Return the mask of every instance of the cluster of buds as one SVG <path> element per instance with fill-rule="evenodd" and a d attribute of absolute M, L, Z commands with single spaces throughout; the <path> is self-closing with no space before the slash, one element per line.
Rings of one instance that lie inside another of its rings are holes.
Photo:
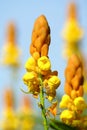
<path fill-rule="evenodd" d="M 65 47 L 64 56 L 69 57 L 73 54 L 76 54 L 80 56 L 81 55 L 79 50 L 79 46 L 80 42 L 83 37 L 83 31 L 81 27 L 80 29 L 78 22 L 77 22 L 76 5 L 74 3 L 70 3 L 68 10 L 68 13 L 67 20 L 64 27 L 62 34 L 64 41 L 66 42 Z"/>
<path fill-rule="evenodd" d="M 75 97 L 83 96 L 83 84 L 84 80 L 83 75 L 83 70 L 81 62 L 79 58 L 77 57 L 79 56 L 73 55 L 72 55 L 69 60 L 68 64 L 65 70 L 65 91 L 67 95 L 68 95 L 73 99 L 77 98 Z"/>
<path fill-rule="evenodd" d="M 71 56 L 68 62 L 68 64 L 65 70 L 65 87 L 64 85 L 66 95 L 63 96 L 61 101 L 60 104 L 60 108 L 66 108 L 66 110 L 65 110 L 61 113 L 60 117 L 64 123 L 65 121 L 65 123 L 73 126 L 77 126 L 80 127 L 80 124 L 82 128 L 82 120 L 81 115 L 84 109 L 86 109 L 86 105 L 85 101 L 83 97 L 84 92 L 83 91 L 83 81 L 84 83 L 83 74 L 83 70 L 81 62 L 78 56 L 74 54 L 74 55 Z"/>
<path fill-rule="evenodd" d="M 2 53 L 3 57 L 2 63 L 6 65 L 17 66 L 19 66 L 19 60 L 20 52 L 19 47 L 18 49 L 15 39 L 16 41 L 16 32 L 15 27 L 13 23 L 10 23 L 7 29 L 7 40 L 6 38 L 7 41 L 3 49 L 3 55 Z"/>
<path fill-rule="evenodd" d="M 50 35 L 50 28 L 46 19 L 44 15 L 40 16 L 35 22 L 34 25 L 34 29 L 33 29 L 31 42 L 30 49 L 30 53 L 36 60 L 42 56 L 47 56 L 48 54 L 49 47 L 50 43 L 50 38 L 51 40 Z"/>
<path fill-rule="evenodd" d="M 45 92 L 47 96 L 46 97 L 50 100 L 54 99 L 54 98 L 56 95 L 56 90 L 58 87 L 60 83 L 60 81 L 58 77 L 56 76 L 58 76 L 58 72 L 57 71 L 53 71 L 52 73 L 51 68 L 51 63 L 49 58 L 48 57 L 48 53 L 50 42 L 50 29 L 47 21 L 45 17 L 46 16 L 41 15 L 40 17 L 36 19 L 34 26 L 34 28 L 32 34 L 32 41 L 30 47 L 30 52 L 32 56 L 28 59 L 25 65 L 25 67 L 27 71 L 26 73 L 23 77 L 23 79 L 24 83 L 28 86 L 29 92 L 30 93 L 32 93 L 36 98 L 39 95 L 40 91 L 41 82 L 42 82 L 44 91 Z"/>

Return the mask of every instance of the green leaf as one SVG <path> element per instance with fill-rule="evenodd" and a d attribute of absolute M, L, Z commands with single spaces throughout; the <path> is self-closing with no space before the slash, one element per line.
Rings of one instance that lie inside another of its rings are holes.
<path fill-rule="evenodd" d="M 54 129 L 55 130 L 78 130 L 78 128 L 69 126 L 69 125 L 64 124 L 64 123 L 57 120 L 51 120 L 50 123 L 50 127 Z"/>

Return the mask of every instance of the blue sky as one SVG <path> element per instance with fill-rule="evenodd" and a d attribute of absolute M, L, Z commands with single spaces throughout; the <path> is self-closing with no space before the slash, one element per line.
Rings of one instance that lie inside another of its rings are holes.
<path fill-rule="evenodd" d="M 64 79 L 64 70 L 66 65 L 66 61 L 65 60 L 62 56 L 62 51 L 64 42 L 63 41 L 61 37 L 61 32 L 66 19 L 66 14 L 67 6 L 70 1 L 71 0 L 6 0 L 0 0 L 0 46 L 1 50 L 6 41 L 5 42 L 5 37 L 6 27 L 8 23 L 8 22 L 13 21 L 15 22 L 17 30 L 17 41 L 18 45 L 22 51 L 22 55 L 21 68 L 19 71 L 19 74 L 17 82 L 15 84 L 15 89 L 17 97 L 20 98 L 22 93 L 20 90 L 20 86 L 24 86 L 23 88 L 25 88 L 24 83 L 23 85 L 22 78 L 23 74 L 25 73 L 24 64 L 30 55 L 29 52 L 29 46 L 31 42 L 31 35 L 33 27 L 34 22 L 37 17 L 43 14 L 45 15 L 47 19 L 51 29 L 51 42 L 49 50 L 49 57 L 51 61 L 53 70 L 58 70 L 59 74 L 59 78 L 61 79 L 61 84 L 59 90 L 60 91 L 62 92 L 63 91 Z M 87 0 L 72 0 L 77 4 L 78 8 L 78 16 L 79 16 L 78 20 L 80 24 L 83 28 L 85 32 L 85 34 L 84 38 L 82 42 L 82 48 L 81 48 L 85 55 L 87 56 L 87 14 L 86 16 L 87 8 Z M 2 99 L 3 92 L 6 86 L 9 86 L 10 82 L 10 78 L 9 73 L 10 75 L 9 69 L 4 66 L 0 66 L 0 108 L 3 108 Z"/>

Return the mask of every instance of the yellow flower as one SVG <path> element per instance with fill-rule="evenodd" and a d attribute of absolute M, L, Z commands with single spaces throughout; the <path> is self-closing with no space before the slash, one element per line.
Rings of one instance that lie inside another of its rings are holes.
<path fill-rule="evenodd" d="M 63 31 L 63 37 L 67 42 L 71 43 L 76 42 L 82 39 L 83 35 L 83 30 L 79 27 L 77 22 L 75 21 L 77 20 L 72 19 L 67 22 Z"/>
<path fill-rule="evenodd" d="M 21 130 L 33 130 L 34 124 L 34 119 L 32 119 L 32 118 L 28 116 L 26 117 L 23 119 L 22 118 L 21 125 Z"/>
<path fill-rule="evenodd" d="M 75 117 L 75 113 L 73 111 L 67 110 L 65 110 L 61 113 L 60 118 L 63 120 L 73 120 Z"/>
<path fill-rule="evenodd" d="M 19 48 L 15 45 L 11 43 L 10 43 L 6 45 L 5 46 L 3 50 L 3 61 L 2 59 L 3 64 L 8 65 L 18 66 L 19 64 L 19 60 L 20 52 Z"/>
<path fill-rule="evenodd" d="M 16 44 L 15 40 L 16 36 L 15 34 L 16 34 L 15 26 L 14 23 L 9 23 L 9 25 L 7 31 L 7 40 L 5 45 L 4 46 L 2 54 L 2 62 L 1 60 L 2 64 L 14 66 L 16 67 L 19 66 L 19 61 L 20 51 Z"/>
<path fill-rule="evenodd" d="M 28 72 L 23 76 L 23 80 L 26 85 L 27 85 L 29 92 L 33 94 L 35 96 L 37 96 L 38 95 L 40 91 L 39 84 L 39 80 L 36 73 L 33 71 L 32 72 Z"/>
<path fill-rule="evenodd" d="M 27 73 L 23 76 L 23 80 L 26 85 L 28 82 L 31 82 L 35 80 L 37 75 L 36 74 L 35 72 L 25 72 Z"/>
<path fill-rule="evenodd" d="M 38 63 L 37 63 L 40 70 L 45 71 L 46 71 L 50 70 L 51 66 L 50 60 L 45 56 L 43 56 L 38 59 Z"/>
<path fill-rule="evenodd" d="M 78 97 L 74 99 L 74 103 L 76 107 L 77 110 L 84 110 L 86 108 L 86 104 L 83 97 Z"/>
<path fill-rule="evenodd" d="M 60 103 L 60 108 L 67 108 L 69 103 L 72 101 L 68 95 L 64 95 L 62 98 L 61 102 Z"/>
<path fill-rule="evenodd" d="M 49 101 L 52 101 L 56 95 L 56 90 L 57 88 L 60 84 L 60 79 L 56 76 L 54 76 L 50 75 L 52 76 L 48 79 L 46 79 L 44 80 L 44 84 L 46 91 L 47 97 Z"/>
<path fill-rule="evenodd" d="M 57 89 L 57 88 L 60 84 L 60 79 L 56 76 L 52 76 L 52 77 L 48 79 L 48 85 L 53 88 Z"/>
<path fill-rule="evenodd" d="M 27 71 L 35 70 L 36 68 L 36 62 L 34 58 L 32 57 L 30 57 L 25 64 L 25 67 Z"/>
<path fill-rule="evenodd" d="M 7 109 L 4 113 L 4 117 L 3 124 L 2 125 L 3 129 L 17 129 L 19 122 L 13 110 L 9 109 Z"/>

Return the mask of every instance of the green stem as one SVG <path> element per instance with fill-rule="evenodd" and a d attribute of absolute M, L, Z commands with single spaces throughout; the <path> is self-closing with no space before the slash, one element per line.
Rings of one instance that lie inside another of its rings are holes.
<path fill-rule="evenodd" d="M 44 130 L 48 130 L 47 118 L 46 117 L 46 112 L 44 99 L 44 95 L 43 86 L 42 77 L 40 75 L 40 103 L 42 112 L 42 116 L 44 124 Z"/>

